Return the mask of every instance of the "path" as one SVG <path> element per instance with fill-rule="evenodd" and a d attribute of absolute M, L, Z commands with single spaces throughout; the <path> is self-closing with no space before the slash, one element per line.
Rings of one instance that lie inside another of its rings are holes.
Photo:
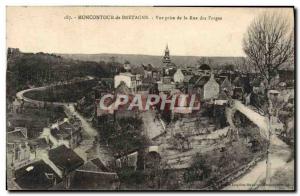
<path fill-rule="evenodd" d="M 223 189 L 225 190 L 247 190 L 252 189 L 256 187 L 265 179 L 266 175 L 266 158 L 256 164 L 250 171 L 237 180 L 232 183 L 228 186 Z M 235 111 L 239 111 L 242 113 L 250 120 L 259 127 L 261 135 L 267 139 L 268 139 L 268 128 L 269 120 L 265 117 L 254 111 L 250 108 L 241 103 L 240 101 L 234 100 L 232 106 L 233 107 L 226 110 L 227 119 L 231 126 L 234 126 L 232 119 L 233 115 Z M 271 143 L 270 151 L 271 155 L 271 177 L 274 173 L 274 172 L 284 165 L 285 165 L 290 155 L 291 151 L 288 145 L 281 141 L 277 136 L 273 134 L 270 139 Z"/>
<path fill-rule="evenodd" d="M 247 190 L 254 189 L 265 179 L 266 175 L 266 159 L 264 159 L 256 164 L 250 171 L 237 180 L 232 183 L 228 186 L 223 189 L 224 190 Z M 273 135 L 271 138 L 271 157 L 270 155 L 271 161 L 271 176 L 282 167 L 286 164 L 288 159 L 289 159 L 291 151 L 288 145 L 281 141 L 277 136 Z M 268 189 L 273 189 L 272 187 L 268 187 Z"/>
<path fill-rule="evenodd" d="M 83 133 L 83 140 L 79 146 L 74 149 L 74 150 L 83 160 L 87 161 L 87 151 L 91 149 L 96 136 L 98 136 L 98 133 L 96 129 L 92 127 L 86 119 L 75 110 L 74 103 L 73 103 L 52 102 L 52 104 L 59 106 L 63 106 L 68 117 L 75 116 L 81 121 L 81 124 L 84 132 Z M 16 96 L 17 98 L 22 99 L 26 102 L 33 104 L 40 105 L 45 103 L 47 102 L 36 100 L 31 99 L 24 96 L 24 93 L 35 90 L 36 91 L 44 90 L 50 87 L 51 86 L 43 86 L 45 87 L 40 87 L 23 90 L 17 93 Z M 112 154 L 108 151 L 106 147 L 99 145 L 97 151 L 97 156 L 105 163 L 112 162 L 113 158 Z M 91 80 L 94 78 L 92 77 L 87 77 L 89 78 L 83 80 Z M 71 82 L 66 82 L 63 84 L 69 84 L 73 82 Z M 60 86 L 58 85 L 51 85 L 54 86 Z"/>

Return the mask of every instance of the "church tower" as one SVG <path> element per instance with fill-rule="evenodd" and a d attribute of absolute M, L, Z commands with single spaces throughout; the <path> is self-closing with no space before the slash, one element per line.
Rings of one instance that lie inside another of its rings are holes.
<path fill-rule="evenodd" d="M 168 47 L 168 44 L 166 47 L 164 56 L 162 61 L 165 65 L 169 65 L 167 64 L 171 63 L 170 54 Z"/>

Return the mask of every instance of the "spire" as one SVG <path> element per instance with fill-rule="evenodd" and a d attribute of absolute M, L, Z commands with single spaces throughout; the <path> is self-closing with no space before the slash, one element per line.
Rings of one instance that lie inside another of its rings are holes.
<path fill-rule="evenodd" d="M 167 64 L 171 62 L 169 49 L 168 48 L 168 43 L 166 46 L 165 53 L 163 59 L 163 63 Z"/>

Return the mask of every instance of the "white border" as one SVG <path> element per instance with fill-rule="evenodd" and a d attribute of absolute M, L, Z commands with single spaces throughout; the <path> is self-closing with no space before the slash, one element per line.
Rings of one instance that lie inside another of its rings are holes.
<path fill-rule="evenodd" d="M 0 195 L 5 195 L 14 194 L 16 193 L 10 193 L 5 190 L 6 186 L 6 166 L 5 161 L 6 149 L 5 140 L 6 136 L 5 117 L 6 116 L 5 109 L 5 97 L 6 87 L 5 83 L 6 61 L 6 44 L 5 39 L 6 35 L 5 20 L 6 22 L 5 13 L 5 7 L 8 5 L 14 6 L 27 5 L 58 5 L 78 5 L 76 6 L 84 5 L 102 5 L 111 6 L 115 5 L 122 6 L 141 6 L 164 5 L 173 5 L 208 6 L 274 6 L 287 5 L 294 6 L 299 9 L 300 5 L 300 0 L 245 0 L 241 1 L 231 0 L 216 0 L 212 1 L 202 0 L 154 0 L 99 0 L 63 0 L 65 1 L 57 0 L 45 0 L 41 1 L 37 0 L 1 0 L 0 3 L 0 56 L 1 65 L 0 76 L 0 96 L 1 94 L 0 104 L 1 108 L 0 113 L 0 136 L 1 140 L 0 153 L 1 158 L 0 163 L 1 168 L 0 171 Z M 119 193 L 98 193 L 92 192 L 89 194 L 114 195 Z M 174 194 L 170 192 L 168 193 L 150 193 L 155 195 Z M 206 194 L 215 195 L 218 193 L 200 193 L 194 192 L 194 194 Z M 62 195 L 67 193 L 52 192 L 56 195 Z M 70 192 L 69 194 L 75 194 L 84 195 L 87 193 L 78 193 Z M 297 21 L 296 27 L 299 27 L 299 18 L 295 21 Z M 299 133 L 297 133 L 297 144 L 299 141 Z M 299 96 L 297 96 L 297 105 L 299 105 Z M 299 48 L 297 48 L 297 58 L 299 55 Z M 297 148 L 297 160 L 299 156 L 299 151 Z M 22 194 L 34 194 L 31 192 L 26 192 Z M 255 193 L 262 196 L 265 193 Z M 299 67 L 297 70 L 297 74 L 299 77 Z M 180 194 L 189 194 L 191 193 L 186 193 L 180 192 Z M 35 193 L 36 194 L 44 194 L 43 192 Z M 297 90 L 299 93 L 299 84 L 298 84 Z M 142 194 L 137 192 L 132 194 Z M 133 193 L 125 193 L 129 195 Z M 141 193 L 145 195 L 149 193 Z M 296 170 L 299 171 L 299 166 Z"/>

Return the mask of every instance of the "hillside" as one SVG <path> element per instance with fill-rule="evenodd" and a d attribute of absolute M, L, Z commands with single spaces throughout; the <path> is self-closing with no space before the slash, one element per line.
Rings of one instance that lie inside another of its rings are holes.
<path fill-rule="evenodd" d="M 96 77 L 113 77 L 118 70 L 120 66 L 120 64 L 116 62 L 114 64 L 103 62 L 83 61 L 65 58 L 54 54 L 42 53 L 24 53 L 16 49 L 9 48 L 7 55 L 7 91 L 8 95 L 14 95 L 18 91 L 28 88 L 32 86 L 43 86 L 49 84 L 56 83 L 60 81 L 66 81 L 76 77 L 81 77 L 89 75 Z"/>
<path fill-rule="evenodd" d="M 63 57 L 72 59 L 76 60 L 89 61 L 94 61 L 98 62 L 102 61 L 107 62 L 111 61 L 111 58 L 114 57 L 116 62 L 120 62 L 122 63 L 126 61 L 127 60 L 132 64 L 134 65 L 149 64 L 149 63 L 155 66 L 155 67 L 159 67 L 162 63 L 162 56 L 149 55 L 145 55 L 141 54 L 142 55 L 132 54 L 111 54 L 102 53 L 98 54 L 56 54 Z M 196 63 L 202 58 L 201 56 L 171 56 L 171 60 L 177 65 L 183 65 L 194 66 L 200 63 Z M 204 57 L 211 60 L 213 66 L 220 66 L 230 64 L 235 64 L 240 61 L 243 57 Z"/>

